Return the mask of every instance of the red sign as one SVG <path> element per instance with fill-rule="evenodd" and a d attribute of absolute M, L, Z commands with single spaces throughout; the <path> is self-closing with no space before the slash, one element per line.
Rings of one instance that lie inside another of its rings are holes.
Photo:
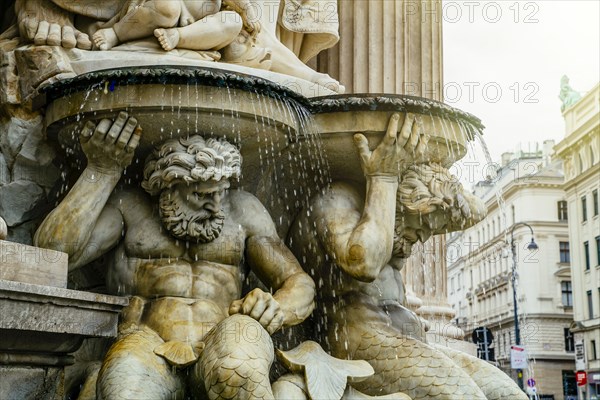
<path fill-rule="evenodd" d="M 583 386 L 587 384 L 587 375 L 585 371 L 577 371 L 576 374 L 576 381 L 578 386 Z"/>

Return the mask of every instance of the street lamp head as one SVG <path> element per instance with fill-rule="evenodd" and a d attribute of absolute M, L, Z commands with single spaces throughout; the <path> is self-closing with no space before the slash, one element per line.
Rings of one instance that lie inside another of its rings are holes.
<path fill-rule="evenodd" d="M 537 244 L 535 242 L 533 237 L 532 236 L 531 242 L 528 244 L 527 249 L 531 251 L 536 250 L 539 248 Z"/>

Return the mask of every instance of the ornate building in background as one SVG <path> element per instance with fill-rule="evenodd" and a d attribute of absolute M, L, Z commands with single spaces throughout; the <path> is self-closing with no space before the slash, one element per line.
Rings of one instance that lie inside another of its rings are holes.
<path fill-rule="evenodd" d="M 524 371 L 524 381 L 534 379 L 537 394 L 554 395 L 554 399 L 563 399 L 576 394 L 574 367 L 574 352 L 573 337 L 569 330 L 573 317 L 573 293 L 570 267 L 568 230 L 565 194 L 562 189 L 563 173 L 560 161 L 550 161 L 554 141 L 544 141 L 543 148 L 502 154 L 501 167 L 495 180 L 477 183 L 474 193 L 486 202 L 489 212 L 488 217 L 481 223 L 464 231 L 448 235 L 447 243 L 448 261 L 448 285 L 449 301 L 456 312 L 456 320 L 469 339 L 474 328 L 487 327 L 493 334 L 492 351 L 490 355 L 506 373 L 516 378 L 516 373 L 511 369 L 510 350 L 515 343 L 514 309 L 511 282 L 512 260 L 510 242 L 510 233 L 516 223 L 527 223 L 532 227 L 539 250 L 531 252 L 526 249 L 532 237 L 527 227 L 519 224 L 514 231 L 517 259 L 517 295 L 521 340 L 529 354 L 529 368 Z M 502 193 L 505 205 L 499 208 L 496 192 Z"/>
<path fill-rule="evenodd" d="M 569 235 L 571 246 L 571 256 L 573 291 L 573 309 L 575 321 L 572 328 L 575 338 L 575 345 L 580 349 L 576 367 L 578 371 L 586 371 L 587 384 L 580 386 L 581 399 L 596 399 L 600 394 L 600 219 L 599 215 L 600 165 L 600 85 L 597 85 L 579 100 L 562 111 L 565 122 L 565 137 L 555 148 L 557 157 L 563 160 L 565 175 L 563 188 L 566 194 L 566 200 L 569 217 Z"/>

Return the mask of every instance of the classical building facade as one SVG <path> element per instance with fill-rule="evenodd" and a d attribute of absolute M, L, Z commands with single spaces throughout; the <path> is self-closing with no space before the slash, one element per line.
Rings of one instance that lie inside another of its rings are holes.
<path fill-rule="evenodd" d="M 587 384 L 580 386 L 581 398 L 590 399 L 600 399 L 600 223 L 599 208 L 600 172 L 600 86 L 596 85 L 593 89 L 575 103 L 563 111 L 566 128 L 565 138 L 555 146 L 556 156 L 563 160 L 565 175 L 564 190 L 566 194 L 567 210 L 569 217 L 569 234 L 571 246 L 571 255 L 574 322 L 572 329 L 577 347 L 581 348 L 577 370 L 586 371 Z"/>
<path fill-rule="evenodd" d="M 476 327 L 487 327 L 493 334 L 493 357 L 500 368 L 516 379 L 516 372 L 511 369 L 510 350 L 515 343 L 514 308 L 511 275 L 513 260 L 510 244 L 512 231 L 515 242 L 517 269 L 517 302 L 522 344 L 528 352 L 529 366 L 524 371 L 524 382 L 534 379 L 536 393 L 556 399 L 572 398 L 576 393 L 574 369 L 574 349 L 573 338 L 569 329 L 573 320 L 572 313 L 573 300 L 567 219 L 568 215 L 564 212 L 565 194 L 562 189 L 563 173 L 560 161 L 551 161 L 550 156 L 554 141 L 545 141 L 541 149 L 503 154 L 496 178 L 476 184 L 475 193 L 486 202 L 490 214 L 482 222 L 463 232 L 447 235 L 449 302 L 455 310 L 457 324 L 464 330 L 467 340 L 471 340 L 471 334 Z M 532 226 L 538 250 L 530 252 L 527 248 L 532 238 L 529 230 L 522 222 Z M 504 200 L 498 202 L 496 193 L 501 193 Z"/>

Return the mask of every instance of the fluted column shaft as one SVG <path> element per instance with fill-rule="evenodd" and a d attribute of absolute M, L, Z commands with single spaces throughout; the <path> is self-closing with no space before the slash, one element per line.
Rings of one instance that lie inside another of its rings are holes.
<path fill-rule="evenodd" d="M 347 93 L 383 93 L 406 94 L 441 100 L 442 70 L 442 8 L 440 0 L 339 0 L 340 40 L 336 46 L 320 54 L 318 58 L 318 69 L 339 80 L 346 88 Z"/>

